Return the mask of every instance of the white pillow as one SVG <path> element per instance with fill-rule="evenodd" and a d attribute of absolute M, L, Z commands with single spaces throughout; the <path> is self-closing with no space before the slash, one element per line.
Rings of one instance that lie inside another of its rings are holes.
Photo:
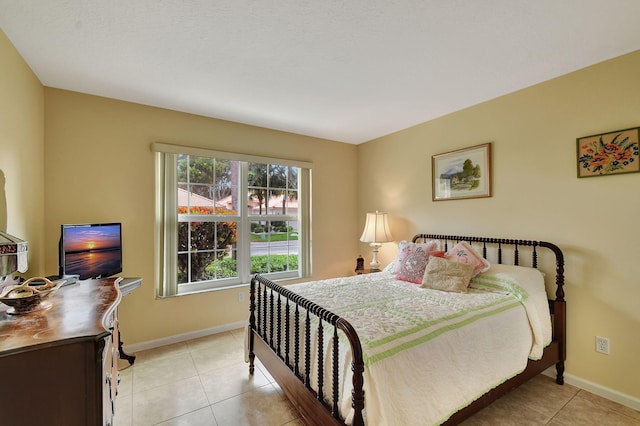
<path fill-rule="evenodd" d="M 509 293 L 513 295 L 524 304 L 533 333 L 534 341 L 530 355 L 530 359 L 540 359 L 542 352 L 542 348 L 550 343 L 552 338 L 552 329 L 549 309 L 548 296 L 546 292 L 543 272 L 531 267 L 518 266 L 501 264 L 491 264 L 488 270 L 472 278 L 469 287 L 489 291 L 496 291 Z"/>

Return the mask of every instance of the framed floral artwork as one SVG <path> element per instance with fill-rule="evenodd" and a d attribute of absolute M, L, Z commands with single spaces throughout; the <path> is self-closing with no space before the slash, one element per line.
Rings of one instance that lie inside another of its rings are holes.
<path fill-rule="evenodd" d="M 432 156 L 432 193 L 433 201 L 489 197 L 491 196 L 491 142 Z"/>
<path fill-rule="evenodd" d="M 639 141 L 640 128 L 631 128 L 607 133 L 577 138 L 577 174 L 578 178 L 640 172 Z"/>

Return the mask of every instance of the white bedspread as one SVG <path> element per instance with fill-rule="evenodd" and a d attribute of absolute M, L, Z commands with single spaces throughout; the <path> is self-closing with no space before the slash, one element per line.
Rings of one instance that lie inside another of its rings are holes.
<path fill-rule="evenodd" d="M 439 424 L 489 390 L 524 370 L 528 358 L 539 359 L 544 346 L 551 342 L 551 326 L 547 299 L 542 273 L 532 268 L 492 265 L 491 269 L 473 279 L 468 293 L 464 294 L 424 289 L 414 284 L 397 280 L 388 272 L 304 283 L 286 286 L 291 290 L 345 318 L 354 326 L 362 342 L 365 364 L 365 420 L 368 425 L 420 425 Z M 341 409 L 349 424 L 352 417 L 350 351 L 345 342 L 341 342 L 340 358 L 344 362 L 340 379 Z M 325 367 L 331 363 L 331 330 L 325 330 Z M 325 394 L 330 397 L 331 380 L 329 368 L 325 368 Z M 312 372 L 316 372 L 316 354 L 312 353 Z M 311 381 L 318 382 L 314 374 Z"/>

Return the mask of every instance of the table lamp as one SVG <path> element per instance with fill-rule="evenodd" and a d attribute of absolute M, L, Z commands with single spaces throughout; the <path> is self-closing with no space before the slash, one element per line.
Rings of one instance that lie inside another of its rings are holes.
<path fill-rule="evenodd" d="M 378 251 L 382 244 L 382 243 L 394 241 L 390 232 L 388 224 L 387 213 L 377 212 L 371 212 L 366 214 L 366 222 L 360 241 L 368 243 L 372 248 L 372 259 L 370 266 L 372 271 L 376 271 L 380 270 L 380 264 L 378 260 Z"/>

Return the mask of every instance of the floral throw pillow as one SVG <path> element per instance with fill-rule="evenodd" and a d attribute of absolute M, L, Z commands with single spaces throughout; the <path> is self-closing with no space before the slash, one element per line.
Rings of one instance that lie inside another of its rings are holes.
<path fill-rule="evenodd" d="M 450 261 L 472 265 L 474 267 L 473 272 L 473 276 L 488 270 L 490 266 L 489 262 L 480 255 L 465 241 L 461 241 L 450 250 L 446 254 L 444 258 Z"/>
<path fill-rule="evenodd" d="M 437 241 L 432 241 L 425 243 L 410 243 L 403 241 L 399 244 L 398 253 L 394 265 L 394 272 L 396 279 L 421 284 L 428 261 L 430 256 L 429 251 L 434 250 L 437 246 Z"/>
<path fill-rule="evenodd" d="M 398 244 L 398 251 L 396 257 L 392 263 L 392 267 L 391 272 L 395 275 L 399 273 L 401 267 L 401 263 L 403 259 L 407 254 L 415 249 L 415 247 L 420 247 L 424 249 L 428 253 L 439 249 L 439 240 L 431 240 L 425 243 L 414 243 L 403 240 Z"/>

